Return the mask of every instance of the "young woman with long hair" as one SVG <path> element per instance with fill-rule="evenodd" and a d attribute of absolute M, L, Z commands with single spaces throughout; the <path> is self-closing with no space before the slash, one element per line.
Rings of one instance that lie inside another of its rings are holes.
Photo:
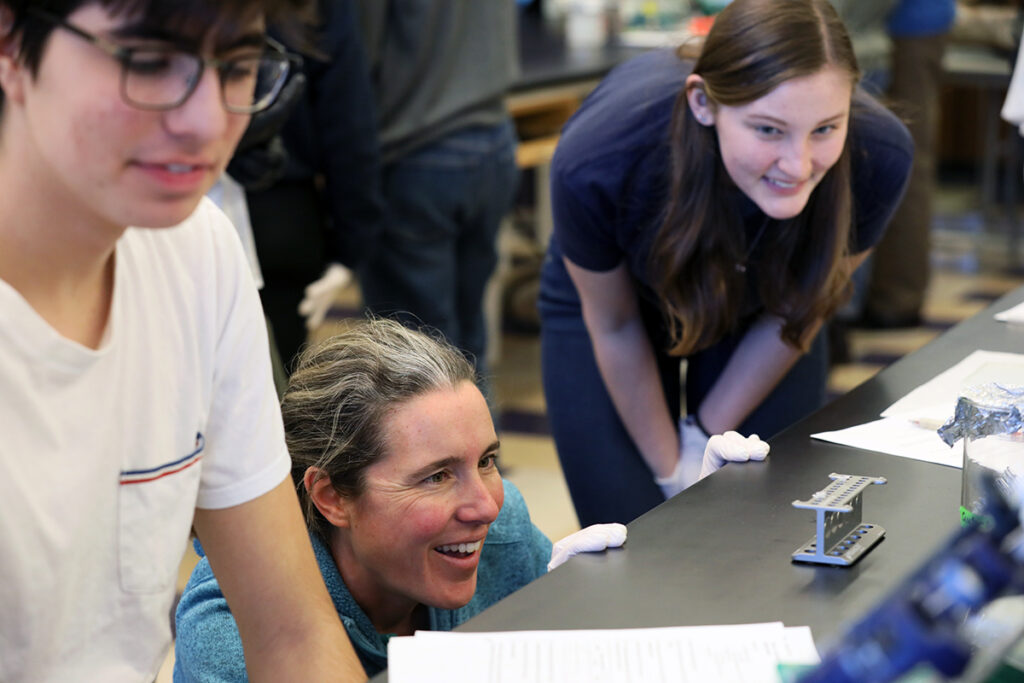
<path fill-rule="evenodd" d="M 878 241 L 901 196 L 910 168 L 913 146 L 903 123 L 856 87 L 860 74 L 847 32 L 828 0 L 735 0 L 718 15 L 695 63 L 672 50 L 652 51 L 619 66 L 591 94 L 565 128 L 551 168 L 555 230 L 543 272 L 540 298 L 544 385 L 554 438 L 581 524 L 608 521 L 627 522 L 697 479 L 707 434 L 731 430 L 771 435 L 822 405 L 827 371 L 827 347 L 819 328 L 846 298 L 851 273 Z M 680 424 L 680 361 L 686 358 L 686 419 Z"/>

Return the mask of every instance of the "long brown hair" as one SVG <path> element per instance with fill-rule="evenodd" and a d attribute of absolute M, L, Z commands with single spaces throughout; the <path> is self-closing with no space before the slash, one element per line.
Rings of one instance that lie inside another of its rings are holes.
<path fill-rule="evenodd" d="M 669 202 L 651 250 L 652 285 L 662 305 L 670 333 L 670 353 L 684 355 L 707 347 L 736 329 L 744 294 L 744 279 L 736 273 L 736 264 L 744 262 L 747 248 L 743 221 L 730 194 L 721 190 L 733 186 L 721 159 L 715 129 L 698 124 L 689 107 L 685 88 L 676 99 L 671 128 L 671 169 Z M 848 34 L 829 0 L 734 0 L 717 16 L 692 72 L 703 78 L 705 93 L 711 105 L 741 106 L 760 98 L 788 79 L 814 74 L 826 66 L 837 66 L 850 74 L 852 92 L 860 73 Z M 849 133 L 840 158 L 813 191 L 806 207 L 798 216 L 766 225 L 758 276 L 764 309 L 783 318 L 782 337 L 796 348 L 807 348 L 806 330 L 819 318 L 834 313 L 847 294 L 850 274 L 845 266 L 852 214 L 850 158 Z"/>

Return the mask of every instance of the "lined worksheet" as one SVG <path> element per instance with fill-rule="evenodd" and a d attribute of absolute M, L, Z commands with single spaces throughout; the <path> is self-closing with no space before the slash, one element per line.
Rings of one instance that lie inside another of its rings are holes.
<path fill-rule="evenodd" d="M 681 683 L 715 681 L 723 683 L 778 683 L 778 664 L 816 664 L 820 660 L 808 627 L 786 628 L 780 623 L 697 627 L 472 633 L 417 632 L 415 636 L 390 639 L 388 680 L 392 683 L 532 683 L 541 682 L 632 683 Z"/>

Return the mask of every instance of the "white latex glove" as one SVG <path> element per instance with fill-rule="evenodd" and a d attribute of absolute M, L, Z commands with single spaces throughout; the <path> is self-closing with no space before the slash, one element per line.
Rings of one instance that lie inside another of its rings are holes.
<path fill-rule="evenodd" d="M 673 472 L 666 477 L 655 477 L 655 481 L 659 486 L 666 498 L 670 498 L 692 485 L 701 478 L 701 471 L 708 438 L 695 422 L 684 418 L 679 422 L 680 450 L 679 459 Z"/>
<path fill-rule="evenodd" d="M 306 326 L 310 331 L 318 328 L 323 322 L 328 311 L 340 292 L 352 279 L 352 271 L 340 264 L 332 263 L 325 270 L 322 276 L 305 288 L 305 295 L 298 308 L 298 312 L 306 318 Z"/>
<path fill-rule="evenodd" d="M 745 437 L 734 431 L 728 431 L 723 434 L 711 436 L 707 443 L 700 475 L 701 479 L 724 466 L 727 462 L 745 462 L 751 460 L 762 461 L 767 457 L 770 447 L 755 434 Z"/>
<path fill-rule="evenodd" d="M 604 550 L 608 548 L 622 546 L 626 540 L 627 530 L 624 525 L 616 523 L 591 525 L 562 539 L 554 544 L 551 559 L 547 566 L 548 572 L 564 563 L 573 556 L 583 552 L 595 552 Z"/>

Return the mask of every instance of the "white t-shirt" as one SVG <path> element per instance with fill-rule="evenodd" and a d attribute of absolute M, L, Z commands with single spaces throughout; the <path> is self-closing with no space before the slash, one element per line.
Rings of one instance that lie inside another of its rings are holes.
<path fill-rule="evenodd" d="M 128 229 L 117 245 L 111 314 L 101 348 L 94 351 L 58 335 L 10 285 L 0 282 L 0 681 L 153 681 L 170 643 L 170 614 L 177 573 L 196 508 L 225 508 L 256 498 L 281 482 L 290 468 L 277 398 L 272 383 L 264 318 L 237 235 L 223 214 L 207 199 L 181 226 L 169 229 Z"/>

